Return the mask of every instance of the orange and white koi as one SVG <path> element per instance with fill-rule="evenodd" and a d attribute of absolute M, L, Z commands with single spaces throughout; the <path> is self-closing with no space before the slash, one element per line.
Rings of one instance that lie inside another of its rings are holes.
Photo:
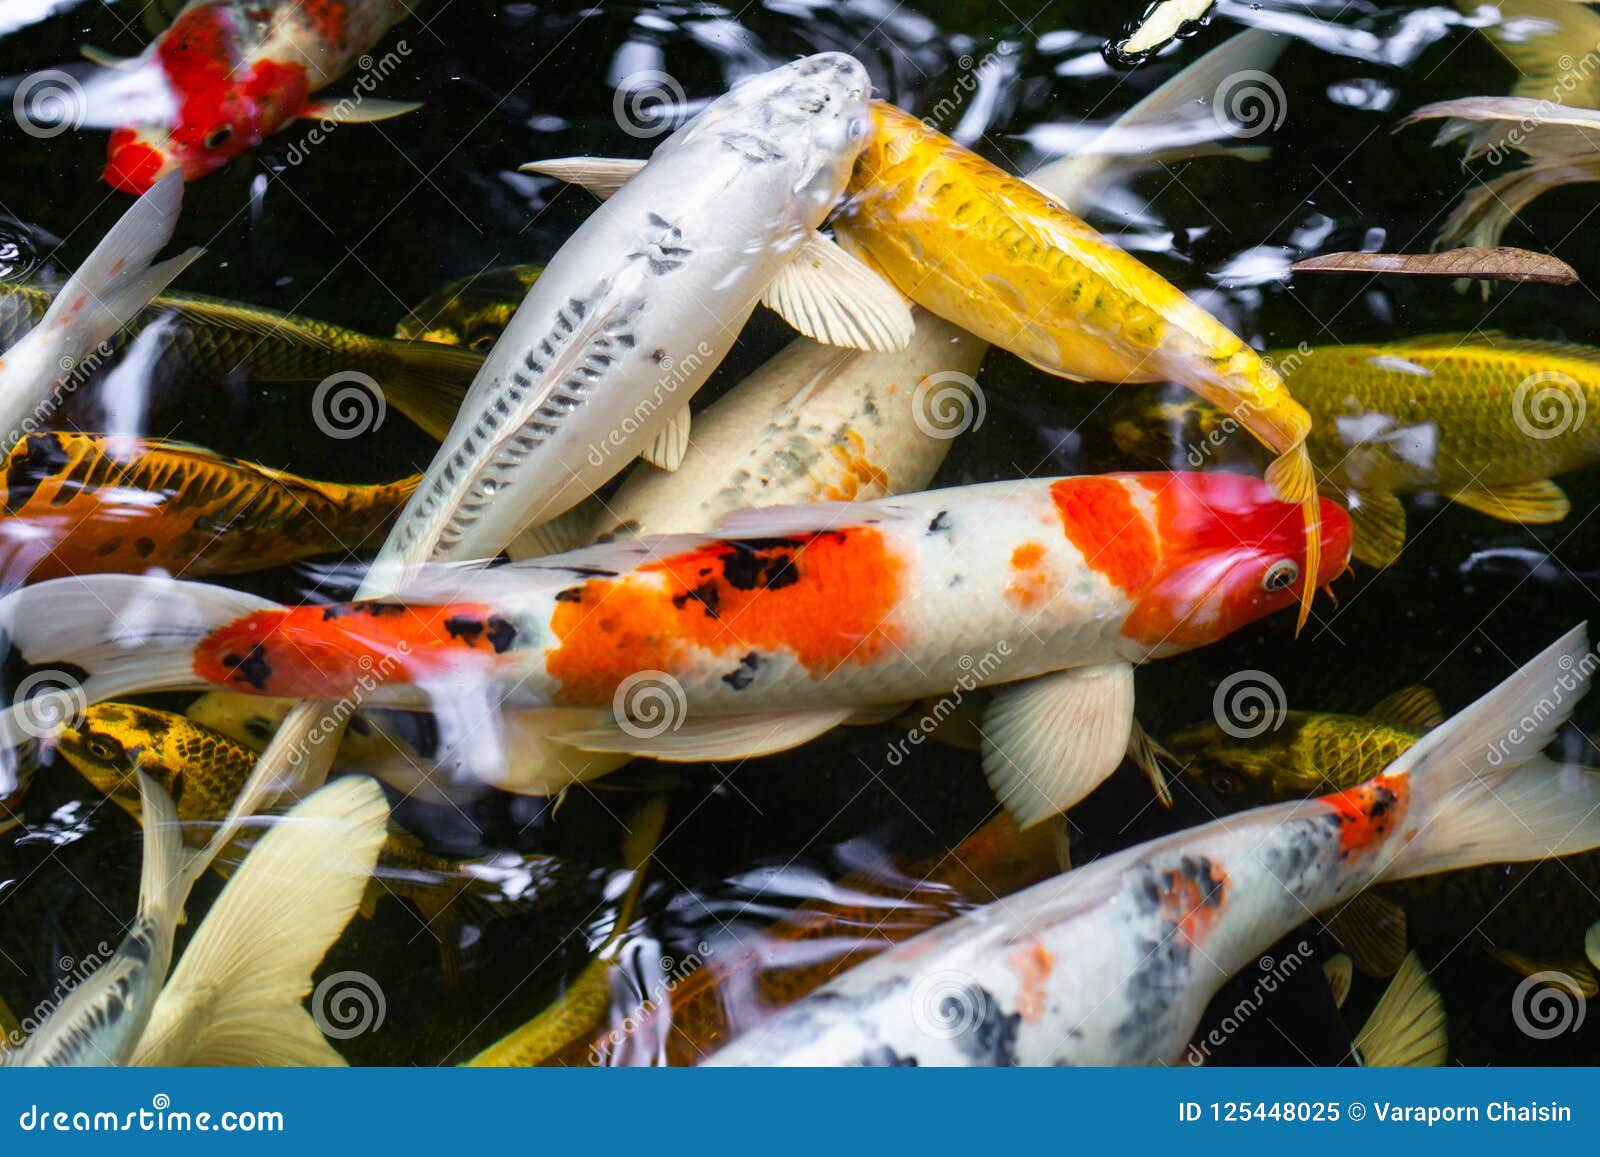
<path fill-rule="evenodd" d="M 1233 414 L 1243 426 L 1279 455 L 1265 475 L 1281 499 L 1302 505 L 1309 565 L 1303 579 L 1300 625 L 1309 614 L 1320 541 L 1315 477 L 1304 444 L 1312 422 L 1270 366 L 1249 346 L 1164 278 L 1099 234 L 1033 183 L 1014 177 L 900 109 L 874 101 L 875 131 L 860 156 L 834 222 L 842 243 L 872 261 L 910 300 L 1049 373 L 1070 379 L 1128 383 L 1175 380 Z"/>
<path fill-rule="evenodd" d="M 360 685 L 366 705 L 433 710 L 462 736 L 491 733 L 496 708 L 611 708 L 613 724 L 557 738 L 577 748 L 687 761 L 765 754 L 792 747 L 861 714 L 966 686 L 999 685 L 985 717 L 985 765 L 992 784 L 1019 824 L 1036 823 L 1082 798 L 1131 752 L 1153 766 L 1133 714 L 1133 665 L 1203 646 L 1294 602 L 1306 557 L 1297 514 L 1257 479 L 1227 474 L 1156 473 L 992 483 L 860 503 L 822 503 L 739 512 L 724 520 L 717 537 L 674 535 L 614 543 L 486 571 L 434 566 L 392 598 L 287 608 L 246 593 L 149 577 L 91 576 L 39 584 L 0 600 L 0 621 L 27 662 L 81 667 L 91 701 L 141 691 L 223 688 L 267 695 L 338 700 Z M 1345 566 L 1350 544 L 1348 517 L 1330 501 L 1323 512 L 1323 585 Z M 0 738 L 15 744 L 27 736 L 25 700 L 0 715 Z M 649 720 L 666 696 L 670 719 Z"/>
<path fill-rule="evenodd" d="M 1152 1065 L 1177 1061 L 1217 988 L 1308 914 L 1339 906 L 1374 883 L 1447 871 L 1488 862 L 1566 855 L 1600 845 L 1600 776 L 1541 756 L 1586 688 L 1596 659 L 1580 626 L 1364 784 L 1325 797 L 1259 808 L 1116 853 L 926 932 L 831 982 L 715 1055 L 715 1065 Z"/>
<path fill-rule="evenodd" d="M 361 95 L 341 102 L 314 102 L 310 95 L 336 81 L 410 11 L 402 0 L 192 0 L 138 59 L 107 62 L 105 73 L 85 84 L 86 122 L 113 128 L 104 175 L 109 184 L 125 192 L 142 193 L 167 172 L 182 171 L 185 180 L 194 180 L 219 168 L 299 118 L 360 122 L 385 119 L 420 107 Z M 140 92 L 143 115 L 164 114 L 153 120 L 125 123 L 124 93 Z"/>

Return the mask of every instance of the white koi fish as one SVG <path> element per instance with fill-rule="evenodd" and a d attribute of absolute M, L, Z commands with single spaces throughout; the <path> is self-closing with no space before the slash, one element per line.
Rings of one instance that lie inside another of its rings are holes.
<path fill-rule="evenodd" d="M 1541 754 L 1585 691 L 1596 660 L 1580 626 L 1415 746 L 1366 784 L 1316 799 L 1262 807 L 1125 850 L 962 916 L 890 950 L 814 992 L 711 1058 L 716 1065 L 1149 1065 L 1176 1062 L 1219 986 L 1310 914 L 1337 907 L 1376 883 L 1491 863 L 1566 855 L 1600 845 L 1600 774 L 1553 763 Z"/>

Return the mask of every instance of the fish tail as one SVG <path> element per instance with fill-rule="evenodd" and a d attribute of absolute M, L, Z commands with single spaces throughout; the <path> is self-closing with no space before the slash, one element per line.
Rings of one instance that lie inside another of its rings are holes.
<path fill-rule="evenodd" d="M 18 653 L 30 672 L 11 691 L 35 692 L 0 711 L 0 746 L 11 748 L 43 736 L 89 704 L 132 693 L 206 688 L 193 667 L 195 646 L 214 630 L 245 614 L 278 608 L 276 603 L 248 594 L 206 584 L 178 582 L 164 576 L 96 575 L 56 579 L 14 591 L 0 600 L 0 628 L 11 650 Z M 6 771 L 0 766 L 0 794 L 4 794 Z"/>
<path fill-rule="evenodd" d="M 224 888 L 180 960 L 154 1008 L 133 1060 L 138 1065 L 343 1065 L 304 1005 L 313 971 L 356 912 L 385 837 L 390 808 L 376 780 L 349 775 L 317 791 L 272 825 Z M 370 1001 L 382 994 L 364 993 Z"/>
<path fill-rule="evenodd" d="M 379 385 L 388 400 L 404 415 L 435 440 L 443 441 L 455 418 L 468 387 L 483 364 L 483 355 L 474 351 L 432 342 L 379 339 Z"/>
<path fill-rule="evenodd" d="M 38 326 L 7 356 L 6 369 L 34 379 L 10 384 L 10 372 L 0 374 L 0 393 L 37 393 L 41 386 L 72 372 L 91 352 L 135 318 L 202 250 L 196 247 L 158 264 L 153 259 L 173 235 L 182 201 L 183 185 L 182 175 L 174 172 L 151 188 L 128 209 L 56 295 Z M 34 356 L 17 358 L 30 344 Z"/>
<path fill-rule="evenodd" d="M 1540 754 L 1566 722 L 1600 661 L 1589 645 L 1586 627 L 1580 624 L 1480 699 L 1417 742 L 1385 774 L 1409 778 L 1411 799 L 1406 819 L 1409 838 L 1385 871 L 1384 879 L 1401 879 L 1488 863 L 1536 860 L 1570 854 L 1600 846 L 1600 773 L 1573 765 L 1559 764 Z"/>
<path fill-rule="evenodd" d="M 1305 527 L 1305 566 L 1303 571 L 1301 598 L 1296 627 L 1297 635 L 1308 620 L 1320 573 L 1322 528 L 1320 502 L 1317 491 L 1315 472 L 1303 440 L 1292 445 L 1268 466 L 1265 477 L 1275 494 L 1283 501 L 1300 505 Z"/>
<path fill-rule="evenodd" d="M 189 874 L 185 871 L 189 855 L 184 844 L 181 823 L 170 795 L 147 773 L 140 771 L 138 776 L 143 823 L 143 853 L 139 895 L 138 918 L 175 930 L 188 890 Z"/>

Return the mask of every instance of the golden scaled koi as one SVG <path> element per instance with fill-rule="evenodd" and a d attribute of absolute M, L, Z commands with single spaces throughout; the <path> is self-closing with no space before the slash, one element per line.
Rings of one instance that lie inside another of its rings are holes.
<path fill-rule="evenodd" d="M 1309 563 L 1303 573 L 1299 626 L 1305 625 L 1314 593 L 1320 549 L 1316 480 L 1305 446 L 1312 422 L 1265 359 L 1169 282 L 1115 246 L 1038 187 L 1012 176 L 900 109 L 874 101 L 875 132 L 857 162 L 834 224 L 842 241 L 870 260 L 911 300 L 1052 375 L 1127 384 L 1173 379 L 1224 409 L 1278 455 L 1265 474 L 1278 498 L 1302 506 Z"/>

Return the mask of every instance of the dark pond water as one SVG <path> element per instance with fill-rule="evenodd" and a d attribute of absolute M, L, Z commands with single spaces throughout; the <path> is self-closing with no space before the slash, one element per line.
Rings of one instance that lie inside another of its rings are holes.
<path fill-rule="evenodd" d="M 1284 117 L 1265 160 L 1198 159 L 1144 173 L 1129 185 L 1139 215 L 1100 210 L 1089 218 L 1229 321 L 1258 348 L 1380 340 L 1479 328 L 1600 345 L 1595 186 L 1578 185 L 1543 197 L 1514 224 L 1505 241 L 1556 253 L 1584 276 L 1579 286 L 1498 285 L 1487 299 L 1438 280 L 1252 277 L 1264 257 L 1310 249 L 1425 250 L 1454 199 L 1478 177 L 1422 128 L 1393 132 L 1399 115 L 1431 100 L 1507 91 L 1512 67 L 1451 8 L 1361 3 L 1226 5 L 1181 49 L 1130 71 L 1108 65 L 1100 47 L 1134 12 L 1124 3 L 913 3 L 587 6 L 457 0 L 423 5 L 379 47 L 403 54 L 382 95 L 425 103 L 419 112 L 384 124 L 343 127 L 309 148 L 303 127 L 288 131 L 189 189 L 178 241 L 207 247 L 181 287 L 388 334 L 410 307 L 447 282 L 499 265 L 547 260 L 592 209 L 591 198 L 515 171 L 528 159 L 586 153 L 642 155 L 648 145 L 617 130 L 614 83 L 643 68 L 670 72 L 692 102 L 716 95 L 738 77 L 823 48 L 852 52 L 869 67 L 880 95 L 918 112 L 960 91 L 949 130 L 1013 172 L 1031 169 L 1076 125 L 1106 123 L 1199 54 L 1251 22 L 1331 22 L 1315 40 L 1295 36 L 1274 71 L 1284 91 Z M 1274 617 L 1215 646 L 1140 671 L 1140 719 L 1156 736 L 1210 717 L 1216 684 L 1240 669 L 1270 672 L 1295 708 L 1358 711 L 1405 683 L 1428 683 L 1451 711 L 1470 701 L 1563 630 L 1600 610 L 1600 484 L 1584 473 L 1562 479 L 1575 508 L 1567 522 L 1537 529 L 1505 525 L 1444 503 L 1412 502 L 1412 523 L 1429 527 L 1385 573 L 1359 568 L 1296 640 L 1290 616 Z M 669 817 L 626 958 L 642 975 L 704 943 L 734 943 L 876 853 L 907 863 L 955 844 L 993 810 L 975 756 L 927 744 L 896 767 L 884 759 L 892 728 L 846 729 L 780 758 L 672 772 Z M 536 801 L 506 797 L 416 820 L 440 850 L 551 852 L 595 866 L 594 886 L 557 909 L 472 928 L 458 976 L 441 968 L 437 930 L 394 901 L 354 924 L 323 967 L 366 971 L 386 994 L 382 1027 L 337 1044 L 353 1063 L 433 1065 L 461 1061 L 557 999 L 614 915 L 620 824 L 640 792 L 574 791 L 555 820 Z M 35 1007 L 56 982 L 61 963 L 119 935 L 135 904 L 139 830 L 64 766 L 38 777 L 21 827 L 0 838 L 0 997 L 15 1011 Z M 425 468 L 434 446 L 398 416 L 356 443 L 326 439 L 312 423 L 308 387 L 234 379 L 155 394 L 146 429 L 316 477 L 377 482 Z M 1106 430 L 1108 386 L 1070 386 L 992 352 L 979 378 L 990 405 L 982 428 L 956 442 L 939 484 L 1128 467 Z M 128 203 L 99 181 L 105 134 L 85 130 L 41 141 L 0 123 L 0 223 L 12 276 L 45 276 L 75 267 Z M 1448 911 L 1456 931 L 1420 946 L 1449 1009 L 1452 1060 L 1465 1064 L 1594 1063 L 1600 1027 L 1537 1041 L 1518 1031 L 1510 1014 L 1517 977 L 1487 958 L 1476 911 Z M 1071 817 L 1076 860 L 1205 820 L 1225 807 L 1202 787 L 1184 785 L 1171 811 L 1154 807 L 1140 775 L 1127 766 Z M 1322 987 L 1297 984 L 1278 997 L 1215 1060 L 1292 1064 L 1336 1062 L 1349 1037 Z M 74 59 L 81 43 L 132 56 L 145 41 L 129 4 L 82 2 L 0 38 L 0 74 L 13 75 Z M 780 322 L 759 315 L 702 397 L 713 398 L 788 340 Z M 1557 894 L 1505 894 L 1502 905 L 1553 905 L 1600 914 L 1600 900 L 1578 882 Z M 231 581 L 273 594 L 304 590 L 304 577 L 285 570 Z M 1329 955 L 1338 948 L 1314 920 L 1290 935 Z M 1356 1024 L 1382 986 L 1360 980 L 1347 1016 Z M 1574 944 L 1515 944 L 1534 957 L 1572 958 Z M 1594 761 L 1576 727 L 1565 752 Z M 1600 707 L 1591 699 L 1577 721 L 1591 731 Z M 206 879 L 190 910 L 198 912 L 218 886 Z M 973 92 L 962 79 L 996 53 Z"/>

